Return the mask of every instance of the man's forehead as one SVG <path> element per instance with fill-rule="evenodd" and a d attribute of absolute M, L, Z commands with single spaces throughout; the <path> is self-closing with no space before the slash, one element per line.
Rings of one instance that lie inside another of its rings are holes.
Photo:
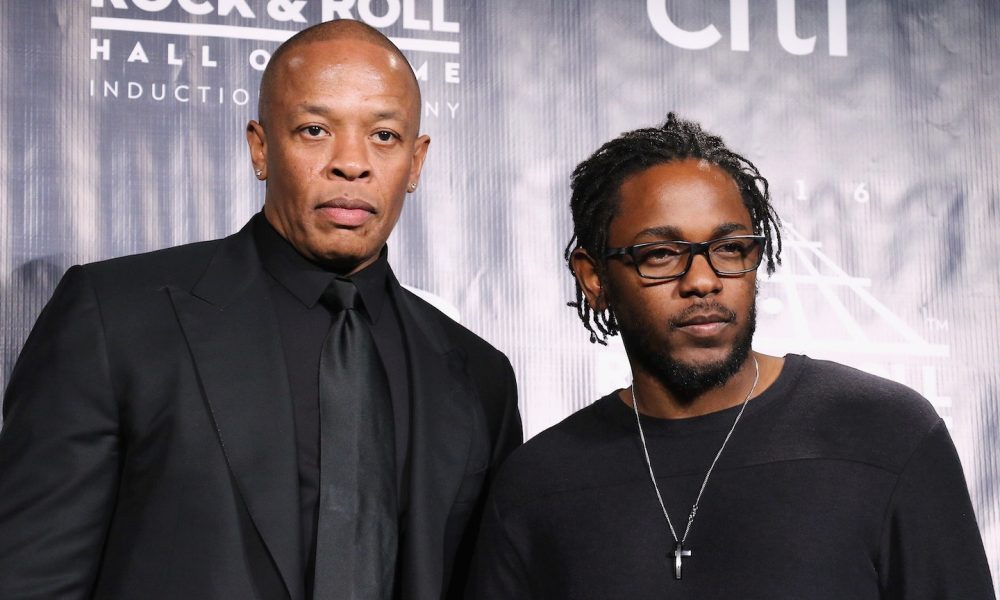
<path fill-rule="evenodd" d="M 412 69 L 407 61 L 401 56 L 389 49 L 362 39 L 357 40 L 338 38 L 327 40 L 319 40 L 304 42 L 290 49 L 278 58 L 279 62 L 276 66 L 280 75 L 306 71 L 322 70 L 341 65 L 365 65 L 374 70 L 384 72 L 386 76 L 405 75 L 412 75 Z"/>
<path fill-rule="evenodd" d="M 653 165 L 634 174 L 624 181 L 620 189 L 615 215 L 655 234 L 666 227 L 676 232 L 689 228 L 727 228 L 730 223 L 745 220 L 748 224 L 751 219 L 738 184 L 727 171 L 709 161 L 691 158 Z"/>
<path fill-rule="evenodd" d="M 387 107 L 402 104 L 406 106 L 402 120 L 413 125 L 414 133 L 419 132 L 420 122 L 421 91 L 415 73 L 407 60 L 388 39 L 363 29 L 355 31 L 348 27 L 346 33 L 341 27 L 340 32 L 326 37 L 312 37 L 299 40 L 278 49 L 266 69 L 261 83 L 258 107 L 261 122 L 276 117 L 279 112 L 286 117 L 291 114 L 292 104 L 305 98 L 314 99 L 325 97 L 331 104 L 353 102 Z"/>
<path fill-rule="evenodd" d="M 372 97 L 368 96 L 364 106 L 360 108 L 352 105 L 351 116 L 362 117 L 375 121 L 388 121 L 392 120 L 405 121 L 411 118 L 410 111 L 401 96 L 390 96 Z M 320 101 L 302 101 L 291 104 L 288 109 L 288 113 L 293 116 L 304 115 L 314 115 L 324 117 L 337 118 L 343 116 L 337 113 L 341 110 L 336 104 Z"/>
<path fill-rule="evenodd" d="M 626 179 L 624 185 L 637 180 L 647 184 L 666 185 L 691 181 L 709 181 L 716 183 L 731 184 L 734 189 L 738 189 L 738 185 L 731 175 L 720 166 L 708 160 L 701 158 L 681 158 L 651 165 L 633 174 Z"/>
<path fill-rule="evenodd" d="M 293 50 L 282 57 L 283 63 L 277 66 L 274 80 L 269 93 L 282 95 L 283 90 L 294 94 L 290 87 L 310 86 L 325 80 L 341 85 L 337 78 L 344 76 L 359 78 L 357 82 L 367 81 L 384 88 L 382 95 L 398 97 L 407 102 L 416 102 L 419 97 L 419 89 L 409 63 L 405 59 L 386 49 L 374 44 L 364 42 L 345 44 L 341 40 L 311 42 Z M 345 87 L 341 91 L 348 94 L 352 91 Z"/>

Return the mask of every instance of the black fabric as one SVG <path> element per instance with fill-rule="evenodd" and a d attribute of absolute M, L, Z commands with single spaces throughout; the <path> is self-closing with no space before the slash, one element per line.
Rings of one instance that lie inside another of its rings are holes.
<path fill-rule="evenodd" d="M 320 298 L 336 275 L 305 259 L 274 229 L 261 213 L 251 220 L 254 240 L 269 281 L 269 292 L 277 316 L 293 402 L 298 465 L 302 550 L 305 569 L 304 580 L 308 583 L 313 580 L 319 483 L 319 438 L 318 367 L 322 345 L 332 322 L 330 312 L 320 304 Z M 405 515 L 408 499 L 407 473 L 410 418 L 409 362 L 405 350 L 401 321 L 397 308 L 389 298 L 388 289 L 391 272 L 387 259 L 387 248 L 383 249 L 376 261 L 352 277 L 362 297 L 373 336 L 387 373 L 392 402 L 396 453 L 396 474 L 401 518 Z"/>
<path fill-rule="evenodd" d="M 228 238 L 70 268 L 39 317 L 14 367 L 4 397 L 0 452 L 0 599 L 62 598 L 177 600 L 305 599 L 295 422 L 278 318 L 250 224 Z M 448 600 L 467 579 L 468 541 L 476 536 L 486 483 L 521 439 L 515 379 L 505 355 L 401 286 L 389 271 L 387 304 L 398 309 L 409 368 L 409 453 L 413 458 L 406 480 L 409 502 L 401 531 L 398 587 L 401 600 Z"/>
<path fill-rule="evenodd" d="M 632 411 L 615 392 L 530 440 L 505 463 L 490 495 L 468 596 L 477 600 L 544 599 L 827 599 L 988 599 L 994 597 L 988 566 L 959 461 L 943 422 L 926 401 L 905 387 L 837 364 L 789 355 L 777 382 L 750 402 L 708 484 L 686 545 L 693 555 L 683 560 L 683 580 L 674 580 L 669 554 L 674 543 L 648 477 Z M 667 510 L 681 532 L 706 470 L 738 411 L 734 408 L 681 421 L 643 418 L 651 459 Z"/>
<path fill-rule="evenodd" d="M 320 425 L 320 489 L 313 596 L 327 600 L 387 600 L 392 597 L 398 546 L 397 506 L 392 415 L 388 386 L 372 335 L 362 314 L 364 309 L 358 290 L 351 280 L 338 277 L 329 284 L 320 301 L 333 314 L 333 321 L 321 353 L 319 373 Z"/>

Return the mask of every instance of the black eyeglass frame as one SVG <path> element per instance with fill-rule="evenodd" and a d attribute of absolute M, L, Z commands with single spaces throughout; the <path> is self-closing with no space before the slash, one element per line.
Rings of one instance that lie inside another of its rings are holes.
<path fill-rule="evenodd" d="M 687 274 L 692 266 L 694 257 L 699 254 L 704 255 L 708 264 L 715 274 L 721 277 L 728 276 L 736 276 L 755 271 L 763 261 L 765 236 L 761 235 L 737 235 L 735 236 L 726 236 L 703 242 L 692 242 L 681 240 L 667 240 L 642 243 L 620 248 L 607 248 L 604 255 L 604 259 L 621 256 L 628 256 L 640 278 L 667 281 L 680 278 Z M 641 272 L 636 255 L 636 250 L 664 244 L 682 244 L 689 247 L 687 263 L 680 273 L 664 277 L 658 277 L 645 275 Z M 760 245 L 760 250 L 756 263 L 753 267 L 738 271 L 721 271 L 715 267 L 708 251 L 710 246 L 719 242 L 727 240 L 749 240 L 753 241 Z"/>

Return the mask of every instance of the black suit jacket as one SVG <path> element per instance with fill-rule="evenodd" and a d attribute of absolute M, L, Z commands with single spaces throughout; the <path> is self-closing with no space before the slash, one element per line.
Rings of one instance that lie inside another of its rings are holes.
<path fill-rule="evenodd" d="M 276 318 L 249 226 L 229 238 L 70 268 L 40 316 L 14 368 L 4 400 L 4 426 L 0 436 L 0 598 L 303 599 L 303 583 L 296 456 L 291 400 Z M 401 534 L 400 580 L 403 599 L 455 598 L 463 583 L 485 485 L 495 467 L 522 440 L 514 377 L 507 357 L 393 281 L 391 293 L 400 312 L 411 369 L 410 503 Z"/>

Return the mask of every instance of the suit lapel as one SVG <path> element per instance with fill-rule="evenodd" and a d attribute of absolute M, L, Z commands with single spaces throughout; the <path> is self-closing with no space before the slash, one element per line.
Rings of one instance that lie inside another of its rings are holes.
<path fill-rule="evenodd" d="M 403 550 L 402 576 L 407 588 L 405 597 L 438 598 L 442 595 L 443 567 L 440 559 L 441 545 L 448 516 L 465 471 L 471 440 L 471 396 L 474 392 L 467 379 L 464 357 L 449 342 L 446 333 L 441 329 L 436 315 L 428 314 L 428 309 L 411 298 L 392 277 L 389 289 L 400 312 L 411 376 L 411 417 L 409 506 Z"/>
<path fill-rule="evenodd" d="M 303 598 L 297 464 L 293 414 L 278 326 L 270 300 L 267 284 L 249 226 L 222 241 L 206 272 L 191 291 L 171 287 L 169 292 L 192 353 L 203 389 L 229 466 L 252 521 L 279 570 L 292 599 Z"/>

